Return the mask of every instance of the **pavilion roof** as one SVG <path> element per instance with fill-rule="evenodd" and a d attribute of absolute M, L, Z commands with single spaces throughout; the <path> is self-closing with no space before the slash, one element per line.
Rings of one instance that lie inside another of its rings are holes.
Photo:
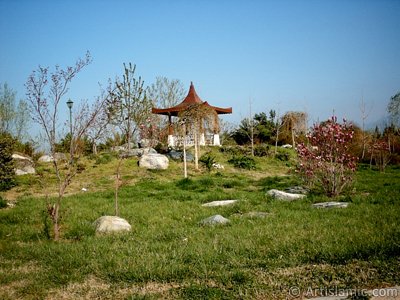
<path fill-rule="evenodd" d="M 178 113 L 185 110 L 186 109 L 190 106 L 196 104 L 202 104 L 212 108 L 213 109 L 218 113 L 216 114 L 231 114 L 232 112 L 232 107 L 227 108 L 223 108 L 212 106 L 206 101 L 202 101 L 200 97 L 197 94 L 194 87 L 192 81 L 188 93 L 184 100 L 179 104 L 175 106 L 168 108 L 161 109 L 157 108 L 152 108 L 152 113 L 155 114 L 167 115 L 174 116 L 178 116 Z"/>

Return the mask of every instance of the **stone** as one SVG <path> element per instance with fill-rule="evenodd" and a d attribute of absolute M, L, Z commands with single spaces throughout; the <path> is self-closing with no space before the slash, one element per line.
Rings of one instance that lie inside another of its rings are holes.
<path fill-rule="evenodd" d="M 131 226 L 125 219 L 115 216 L 103 216 L 99 218 L 93 223 L 94 227 L 95 225 L 96 233 L 111 233 L 127 231 L 131 231 Z"/>
<path fill-rule="evenodd" d="M 183 151 L 172 150 L 167 153 L 167 155 L 168 157 L 176 161 L 183 161 Z M 193 156 L 190 152 L 186 152 L 186 160 L 187 162 L 191 162 L 194 161 L 194 157 Z"/>
<path fill-rule="evenodd" d="M 283 148 L 289 149 L 293 148 L 293 146 L 289 144 L 286 144 L 281 146 Z"/>
<path fill-rule="evenodd" d="M 242 217 L 253 218 L 264 218 L 270 215 L 270 213 L 262 212 L 253 211 L 251 212 L 245 213 L 241 215 Z"/>
<path fill-rule="evenodd" d="M 13 155 L 12 153 L 12 157 L 15 163 L 15 173 L 17 176 L 29 174 L 35 174 L 36 172 L 34 168 L 34 163 L 32 159 L 30 157 L 21 155 L 21 154 L 14 153 Z"/>
<path fill-rule="evenodd" d="M 48 155 L 43 155 L 37 160 L 40 162 L 45 163 L 49 163 L 54 161 L 54 158 L 52 156 Z"/>
<path fill-rule="evenodd" d="M 216 169 L 223 170 L 224 168 L 224 166 L 218 163 L 215 163 L 211 166 Z"/>
<path fill-rule="evenodd" d="M 139 161 L 139 167 L 154 170 L 163 170 L 168 169 L 169 164 L 169 160 L 168 159 L 165 155 L 154 153 L 143 154 Z"/>
<path fill-rule="evenodd" d="M 204 207 L 209 207 L 224 206 L 232 204 L 238 201 L 239 200 L 222 200 L 218 201 L 214 201 L 207 203 L 201 205 Z"/>
<path fill-rule="evenodd" d="M 204 226 L 222 225 L 228 224 L 230 221 L 222 216 L 220 215 L 215 215 L 208 218 L 204 219 L 199 223 Z"/>
<path fill-rule="evenodd" d="M 135 149 L 121 151 L 119 155 L 122 158 L 136 157 L 140 157 L 145 154 L 156 154 L 157 152 L 155 149 L 151 148 L 133 148 Z"/>
<path fill-rule="evenodd" d="M 284 191 L 288 193 L 297 194 L 308 194 L 309 190 L 303 187 L 299 186 L 293 186 L 295 187 L 290 187 L 285 189 Z"/>
<path fill-rule="evenodd" d="M 278 200 L 288 201 L 292 201 L 304 198 L 307 195 L 301 194 L 288 193 L 286 192 L 274 189 L 272 189 L 267 192 L 267 195 L 272 197 Z"/>
<path fill-rule="evenodd" d="M 54 155 L 54 159 L 56 159 L 58 161 L 67 161 L 67 155 L 64 153 L 56 152 Z"/>
<path fill-rule="evenodd" d="M 330 202 L 325 202 L 317 203 L 313 204 L 313 207 L 320 208 L 344 208 L 348 207 L 349 203 L 347 202 L 338 202 L 332 201 Z"/>

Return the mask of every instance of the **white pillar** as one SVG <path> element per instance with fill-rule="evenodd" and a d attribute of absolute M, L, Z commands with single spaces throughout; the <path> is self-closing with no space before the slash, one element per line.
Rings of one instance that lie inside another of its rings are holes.
<path fill-rule="evenodd" d="M 219 134 L 214 134 L 213 139 L 213 145 L 216 146 L 220 146 L 220 139 Z"/>
<path fill-rule="evenodd" d="M 168 135 L 168 147 L 175 147 L 175 137 L 172 135 Z"/>
<path fill-rule="evenodd" d="M 200 138 L 199 145 L 201 146 L 205 146 L 205 134 L 203 133 L 201 133 Z"/>

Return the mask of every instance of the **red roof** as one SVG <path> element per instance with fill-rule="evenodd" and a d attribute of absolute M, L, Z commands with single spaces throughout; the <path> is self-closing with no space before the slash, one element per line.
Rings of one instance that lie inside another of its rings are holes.
<path fill-rule="evenodd" d="M 184 110 L 191 105 L 196 104 L 203 104 L 210 107 L 215 110 L 218 114 L 231 114 L 232 112 L 232 108 L 222 108 L 209 105 L 207 101 L 202 101 L 200 97 L 197 94 L 194 87 L 193 83 L 191 83 L 188 94 L 183 101 L 179 104 L 175 106 L 168 108 L 162 109 L 156 108 L 152 108 L 152 113 L 155 114 L 167 115 L 176 116 L 178 115 L 178 113 Z"/>

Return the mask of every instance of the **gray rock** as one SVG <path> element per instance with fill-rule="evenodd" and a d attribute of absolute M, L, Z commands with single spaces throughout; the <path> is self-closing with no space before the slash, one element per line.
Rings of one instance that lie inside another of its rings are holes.
<path fill-rule="evenodd" d="M 151 148 L 133 148 L 135 149 L 121 151 L 119 155 L 122 158 L 136 157 L 140 157 L 144 155 L 145 154 L 156 154 L 157 152 L 155 149 Z"/>
<path fill-rule="evenodd" d="M 96 233 L 111 233 L 125 231 L 129 231 L 131 230 L 131 226 L 125 219 L 115 216 L 103 216 L 99 218 L 93 223 L 94 227 L 95 225 Z"/>
<path fill-rule="evenodd" d="M 58 161 L 67 161 L 67 155 L 64 153 L 56 152 L 54 155 L 54 159 L 56 159 Z"/>
<path fill-rule="evenodd" d="M 263 212 L 259 212 L 255 211 L 253 212 L 251 212 L 245 213 L 241 215 L 242 217 L 253 218 L 264 218 L 270 215 L 270 213 Z"/>
<path fill-rule="evenodd" d="M 139 161 L 139 167 L 148 169 L 157 170 L 163 170 L 168 169 L 169 163 L 168 159 L 165 155 L 154 153 L 143 154 Z"/>
<path fill-rule="evenodd" d="M 209 207 L 224 206 L 228 205 L 233 204 L 239 200 L 221 200 L 219 201 L 214 201 L 207 203 L 201 205 L 204 207 Z"/>
<path fill-rule="evenodd" d="M 204 219 L 200 222 L 200 225 L 207 226 L 220 225 L 224 225 L 229 223 L 230 221 L 222 216 L 220 215 L 215 215 L 208 218 Z"/>
<path fill-rule="evenodd" d="M 183 161 L 183 151 L 171 150 L 171 151 L 167 153 L 167 156 L 172 159 L 176 161 Z M 186 160 L 187 162 L 191 162 L 194 161 L 194 157 L 193 156 L 190 152 L 186 152 Z"/>
<path fill-rule="evenodd" d="M 45 163 L 49 163 L 54 161 L 54 158 L 52 156 L 48 155 L 43 155 L 37 160 L 40 162 Z"/>
<path fill-rule="evenodd" d="M 267 195 L 272 197 L 278 200 L 288 201 L 292 201 L 304 198 L 306 196 L 303 194 L 297 194 L 289 193 L 274 189 L 272 189 L 267 192 Z"/>
<path fill-rule="evenodd" d="M 299 194 L 308 194 L 309 190 L 303 187 L 299 186 L 293 186 L 295 187 L 290 187 L 285 189 L 284 191 L 288 193 Z"/>
<path fill-rule="evenodd" d="M 30 157 L 15 153 L 11 155 L 15 163 L 15 173 L 17 176 L 22 175 L 31 174 L 35 174 L 36 172 L 34 168 L 34 163 L 32 159 Z"/>
<path fill-rule="evenodd" d="M 317 203 L 313 204 L 313 207 L 320 208 L 344 208 L 348 207 L 349 203 L 347 202 L 338 202 L 330 201 L 332 202 L 327 202 Z"/>

